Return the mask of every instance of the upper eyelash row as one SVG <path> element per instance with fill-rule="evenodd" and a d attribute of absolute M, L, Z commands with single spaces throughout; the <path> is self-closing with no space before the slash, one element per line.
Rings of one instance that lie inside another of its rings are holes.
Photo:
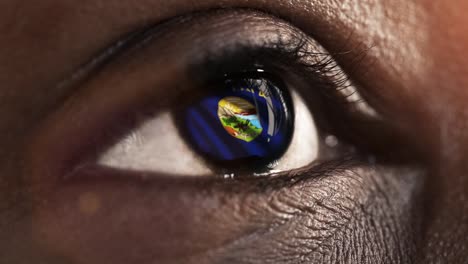
<path fill-rule="evenodd" d="M 329 54 L 331 53 L 313 51 L 311 47 L 310 40 L 306 34 L 294 34 L 297 42 L 290 42 L 282 41 L 280 37 L 278 39 L 278 46 L 284 47 L 273 50 L 279 51 L 283 57 L 288 57 L 289 61 L 295 61 L 306 74 L 313 74 L 320 77 L 326 77 L 327 81 L 315 78 L 313 82 L 329 89 L 332 88 L 332 91 L 325 91 L 326 95 L 333 98 L 338 103 L 343 103 L 364 115 L 371 118 L 380 119 L 379 113 L 367 103 L 362 96 L 350 77 L 341 67 L 336 61 L 337 57 L 352 53 L 357 53 L 353 67 L 361 67 L 361 62 L 366 55 L 369 49 L 350 50 L 338 53 Z M 321 83 L 322 82 L 332 81 L 332 83 Z M 270 48 L 268 45 L 266 48 Z M 339 96 L 337 99 L 337 93 Z"/>

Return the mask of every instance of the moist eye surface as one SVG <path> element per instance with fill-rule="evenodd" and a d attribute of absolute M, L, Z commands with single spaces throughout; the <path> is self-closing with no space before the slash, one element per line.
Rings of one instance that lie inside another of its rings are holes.
<path fill-rule="evenodd" d="M 185 139 L 192 147 L 196 151 L 217 166 L 243 168 L 263 166 L 270 164 L 280 157 L 287 149 L 291 141 L 294 128 L 294 116 L 292 103 L 289 93 L 281 82 L 270 80 L 264 77 L 231 77 L 227 74 L 224 80 L 218 83 L 210 93 L 192 103 L 183 110 L 181 116 L 182 124 L 180 129 Z"/>

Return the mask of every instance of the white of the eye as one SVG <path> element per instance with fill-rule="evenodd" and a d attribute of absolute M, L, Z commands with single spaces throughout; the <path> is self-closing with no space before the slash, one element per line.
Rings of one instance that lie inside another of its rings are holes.
<path fill-rule="evenodd" d="M 276 163 L 273 172 L 278 172 L 305 167 L 317 159 L 319 147 L 319 141 L 318 132 L 311 112 L 300 95 L 293 91 L 291 95 L 294 103 L 295 119 L 295 126 L 292 139 L 289 147 L 286 152 Z"/>
<path fill-rule="evenodd" d="M 154 118 L 146 122 L 104 153 L 98 160 L 98 164 L 114 168 L 138 171 L 156 172 L 174 175 L 204 175 L 211 174 L 210 170 L 196 154 L 191 150 L 180 136 L 173 120 L 169 112 L 162 112 Z"/>
<path fill-rule="evenodd" d="M 206 164 L 185 142 L 178 133 L 173 119 L 169 112 L 164 112 L 152 119 L 147 121 L 122 140 L 105 152 L 98 160 L 98 164 L 114 168 L 131 170 L 136 171 L 146 171 L 185 176 L 193 176 L 208 175 L 213 173 Z M 318 135 L 312 115 L 302 98 L 297 93 L 293 92 L 292 97 L 294 105 L 295 115 L 295 126 L 292 141 L 287 151 L 274 165 L 273 172 L 285 171 L 300 168 L 308 165 L 316 159 L 318 155 Z"/>

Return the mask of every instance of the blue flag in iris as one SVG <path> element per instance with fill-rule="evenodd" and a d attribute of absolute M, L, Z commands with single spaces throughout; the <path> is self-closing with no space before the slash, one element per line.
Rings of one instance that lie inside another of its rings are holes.
<path fill-rule="evenodd" d="M 265 79 L 247 79 L 229 79 L 224 82 L 224 87 L 220 87 L 186 108 L 184 112 L 184 131 L 193 147 L 212 161 L 231 162 L 239 161 L 243 162 L 268 163 L 281 156 L 287 148 L 291 139 L 293 128 L 293 115 L 290 98 L 286 91 L 281 90 L 278 86 Z"/>

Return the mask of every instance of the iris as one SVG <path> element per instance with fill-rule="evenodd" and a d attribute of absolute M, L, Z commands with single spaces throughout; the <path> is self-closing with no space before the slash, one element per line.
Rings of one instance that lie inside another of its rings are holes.
<path fill-rule="evenodd" d="M 266 78 L 227 78 L 216 85 L 215 89 L 210 90 L 210 93 L 196 100 L 183 110 L 182 119 L 183 124 L 182 129 L 189 144 L 199 153 L 215 165 L 226 167 L 234 167 L 271 166 L 287 149 L 291 140 L 294 126 L 294 116 L 291 97 L 280 81 L 274 82 Z"/>

